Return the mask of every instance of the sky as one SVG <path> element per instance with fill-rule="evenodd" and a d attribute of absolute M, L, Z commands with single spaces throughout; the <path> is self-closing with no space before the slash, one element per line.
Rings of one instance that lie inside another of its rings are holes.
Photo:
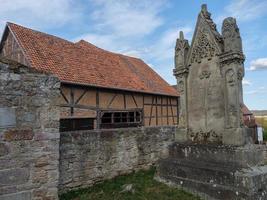
<path fill-rule="evenodd" d="M 217 25 L 218 31 L 221 32 L 221 26 L 223 19 L 230 16 L 236 18 L 240 31 L 243 42 L 244 55 L 246 55 L 245 68 L 245 77 L 243 81 L 244 97 L 245 104 L 251 109 L 263 109 L 267 110 L 267 0 L 208 0 L 204 1 L 200 0 L 49 0 L 0 0 L 0 30 L 2 34 L 6 21 L 13 22 L 27 27 L 58 36 L 71 41 L 76 42 L 83 39 L 104 49 L 128 55 L 141 58 L 159 74 L 171 85 L 176 84 L 176 80 L 172 73 L 174 66 L 174 46 L 180 30 L 184 31 L 185 37 L 191 42 L 197 17 L 200 10 L 201 4 L 206 3 L 214 21 Z"/>

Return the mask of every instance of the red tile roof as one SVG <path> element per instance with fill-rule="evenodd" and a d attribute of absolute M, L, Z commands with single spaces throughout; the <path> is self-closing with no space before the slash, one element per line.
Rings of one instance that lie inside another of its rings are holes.
<path fill-rule="evenodd" d="M 244 103 L 242 106 L 242 111 L 243 115 L 253 115 L 253 114 Z"/>
<path fill-rule="evenodd" d="M 177 91 L 173 88 L 145 63 L 140 59 L 110 52 L 97 47 L 83 40 L 75 43 L 47 34 L 40 32 L 11 23 L 7 23 L 7 26 L 15 36 L 24 52 L 28 61 L 33 68 L 50 72 L 58 76 L 61 81 L 100 87 L 104 87 L 128 90 L 151 93 L 161 94 L 174 96 L 178 96 Z"/>

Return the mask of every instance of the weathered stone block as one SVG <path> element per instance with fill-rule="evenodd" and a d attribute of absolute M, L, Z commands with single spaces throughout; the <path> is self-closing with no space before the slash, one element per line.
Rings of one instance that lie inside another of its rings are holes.
<path fill-rule="evenodd" d="M 166 183 L 170 183 L 189 191 L 197 194 L 208 200 L 223 199 L 227 199 L 231 200 L 238 199 L 238 200 L 267 199 L 267 188 L 266 184 L 267 180 L 267 167 L 262 165 L 262 148 L 253 147 L 247 148 L 228 146 L 223 146 L 217 147 L 215 146 L 195 144 L 196 145 L 184 144 L 177 144 L 170 148 L 170 157 L 166 159 L 159 161 L 157 176 L 157 179 Z"/>
<path fill-rule="evenodd" d="M 224 131 L 222 139 L 223 143 L 224 144 L 229 145 L 242 146 L 246 144 L 251 144 L 253 143 L 252 138 L 252 130 L 244 127 L 245 128 L 231 129 L 227 129 Z"/>
<path fill-rule="evenodd" d="M 180 142 L 180 143 L 187 142 L 188 140 L 188 138 L 187 129 L 182 129 L 178 128 L 180 129 L 176 129 L 175 134 L 175 141 Z"/>
<path fill-rule="evenodd" d="M 1 200 L 30 200 L 31 198 L 31 193 L 29 192 L 23 192 L 19 193 L 11 194 L 0 196 Z"/>
<path fill-rule="evenodd" d="M 9 150 L 5 143 L 0 143 L 0 157 L 5 156 L 9 153 Z"/>
<path fill-rule="evenodd" d="M 45 140 L 50 140 L 59 139 L 60 135 L 59 132 L 50 133 L 48 132 L 42 132 L 38 133 L 35 133 L 34 136 L 34 140 L 38 141 Z"/>
<path fill-rule="evenodd" d="M 0 173 L 0 186 L 7 186 L 21 184 L 28 182 L 29 180 L 30 175 L 29 170 L 28 168 L 16 168 L 14 169 L 1 170 Z"/>
<path fill-rule="evenodd" d="M 13 108 L 8 107 L 4 108 L 2 108 L 4 107 L 0 108 L 0 128 L 5 128 L 12 127 L 16 126 L 16 118 L 15 109 Z"/>
<path fill-rule="evenodd" d="M 15 129 L 8 129 L 8 130 L 4 132 L 4 137 L 3 135 L 4 141 L 13 141 L 28 140 L 32 140 L 33 138 L 33 134 L 34 136 L 33 130 L 30 128 L 19 128 Z"/>
<path fill-rule="evenodd" d="M 47 170 L 43 170 L 36 168 L 37 169 L 33 172 L 32 181 L 35 184 L 41 184 L 39 185 L 46 183 L 48 183 L 48 172 Z"/>

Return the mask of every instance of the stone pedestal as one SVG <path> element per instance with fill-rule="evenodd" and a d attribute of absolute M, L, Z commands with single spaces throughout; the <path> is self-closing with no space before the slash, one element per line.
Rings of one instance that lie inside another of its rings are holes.
<path fill-rule="evenodd" d="M 157 173 L 156 179 L 162 182 L 176 186 L 200 196 L 204 199 L 213 200 L 233 200 L 240 199 L 253 200 L 267 199 L 267 166 L 264 166 L 264 147 L 252 145 L 241 147 L 237 147 L 226 145 L 219 146 L 215 145 L 189 144 L 184 144 L 174 143 L 170 148 L 170 157 L 160 161 Z"/>
<path fill-rule="evenodd" d="M 242 50 L 242 42 L 238 27 L 235 19 L 231 17 L 224 19 L 222 27 L 222 35 L 217 31 L 216 25 L 212 20 L 206 5 L 202 5 L 191 44 L 189 45 L 182 33 L 176 43 L 175 54 L 175 64 L 174 75 L 177 80 L 179 94 L 180 92 L 179 117 L 179 128 L 175 134 L 176 143 L 171 146 L 169 150 L 170 154 L 169 158 L 160 161 L 157 175 L 157 179 L 164 182 L 174 184 L 174 185 L 198 194 L 206 199 L 237 200 L 237 199 L 252 200 L 267 199 L 267 166 L 264 165 L 264 147 L 252 145 L 252 132 L 244 125 L 242 112 L 243 100 L 242 80 L 244 76 L 244 63 L 245 57 Z"/>

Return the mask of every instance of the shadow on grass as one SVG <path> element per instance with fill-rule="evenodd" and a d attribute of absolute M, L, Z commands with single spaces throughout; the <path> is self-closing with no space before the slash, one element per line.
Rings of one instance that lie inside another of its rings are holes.
<path fill-rule="evenodd" d="M 174 188 L 169 187 L 163 184 L 158 182 L 153 179 L 155 172 L 155 167 L 147 171 L 141 171 L 127 175 L 117 177 L 111 180 L 108 180 L 91 187 L 85 189 L 81 189 L 69 192 L 61 195 L 59 200 L 200 200 L 200 198 L 181 190 Z M 132 184 L 132 189 L 127 192 L 122 192 L 123 188 L 127 184 Z"/>

